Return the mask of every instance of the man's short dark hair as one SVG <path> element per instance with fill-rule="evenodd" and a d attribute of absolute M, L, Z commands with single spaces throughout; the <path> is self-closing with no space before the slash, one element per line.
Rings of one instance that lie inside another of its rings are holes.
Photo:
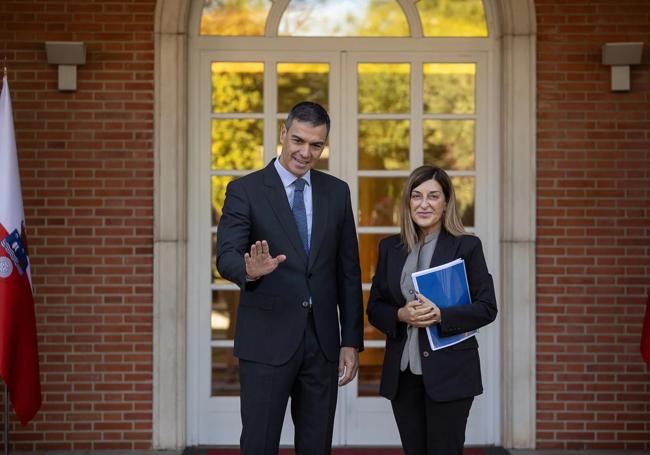
<path fill-rule="evenodd" d="M 313 126 L 319 126 L 325 124 L 326 126 L 327 135 L 329 135 L 330 127 L 330 119 L 326 110 L 319 104 L 307 101 L 296 104 L 291 110 L 285 122 L 285 126 L 288 130 L 295 120 L 302 122 L 308 123 Z"/>

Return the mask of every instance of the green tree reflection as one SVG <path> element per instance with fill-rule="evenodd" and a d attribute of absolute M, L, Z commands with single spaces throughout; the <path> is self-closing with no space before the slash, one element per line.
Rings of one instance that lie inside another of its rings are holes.
<path fill-rule="evenodd" d="M 321 63 L 280 63 L 277 67 L 278 101 L 278 112 L 283 113 L 288 113 L 293 106 L 298 103 L 304 101 L 311 101 L 321 104 L 325 109 L 329 109 L 329 64 Z"/>
<path fill-rule="evenodd" d="M 483 37 L 488 36 L 487 25 L 484 6 L 482 0 L 420 0 L 415 4 L 420 14 L 424 35 L 434 37 Z"/>
<path fill-rule="evenodd" d="M 264 29 L 267 16 L 272 2 L 268 0 L 204 0 L 204 5 L 201 18 L 200 27 L 200 35 L 226 36 L 247 36 L 264 35 Z"/>

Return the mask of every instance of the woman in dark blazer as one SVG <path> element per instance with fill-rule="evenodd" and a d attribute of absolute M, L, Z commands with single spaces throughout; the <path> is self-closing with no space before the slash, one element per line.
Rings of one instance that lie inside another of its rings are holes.
<path fill-rule="evenodd" d="M 412 172 L 404 190 L 401 212 L 401 233 L 380 241 L 378 262 L 372 284 L 367 310 L 369 322 L 384 333 L 387 337 L 380 390 L 381 395 L 391 400 L 392 407 L 406 455 L 462 455 L 467 421 L 474 396 L 483 393 L 477 342 L 474 337 L 440 350 L 431 350 L 424 328 L 437 324 L 442 337 L 458 334 L 482 327 L 495 319 L 497 311 L 493 280 L 487 269 L 480 240 L 475 236 L 466 234 L 457 212 L 455 196 L 451 180 L 443 169 L 423 165 Z M 414 292 L 410 273 L 443 264 L 461 257 L 465 263 L 472 304 L 441 309 L 423 296 Z"/>

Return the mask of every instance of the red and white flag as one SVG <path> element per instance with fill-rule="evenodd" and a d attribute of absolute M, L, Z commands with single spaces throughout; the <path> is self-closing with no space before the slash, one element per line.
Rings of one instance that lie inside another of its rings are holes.
<path fill-rule="evenodd" d="M 34 417 L 41 405 L 41 395 L 34 302 L 32 293 L 30 264 L 28 255 L 24 221 L 24 217 L 12 111 L 8 83 L 5 75 L 0 96 L 0 377 L 7 384 L 10 398 L 19 419 L 24 426 Z"/>

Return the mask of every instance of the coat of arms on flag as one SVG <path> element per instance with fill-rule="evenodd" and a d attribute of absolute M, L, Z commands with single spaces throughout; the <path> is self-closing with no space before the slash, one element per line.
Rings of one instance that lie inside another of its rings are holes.
<path fill-rule="evenodd" d="M 0 243 L 12 260 L 19 274 L 22 275 L 27 271 L 28 263 L 28 259 L 25 245 L 23 240 L 24 236 L 24 225 L 21 225 L 22 236 L 17 229 L 12 232 L 4 239 Z"/>

